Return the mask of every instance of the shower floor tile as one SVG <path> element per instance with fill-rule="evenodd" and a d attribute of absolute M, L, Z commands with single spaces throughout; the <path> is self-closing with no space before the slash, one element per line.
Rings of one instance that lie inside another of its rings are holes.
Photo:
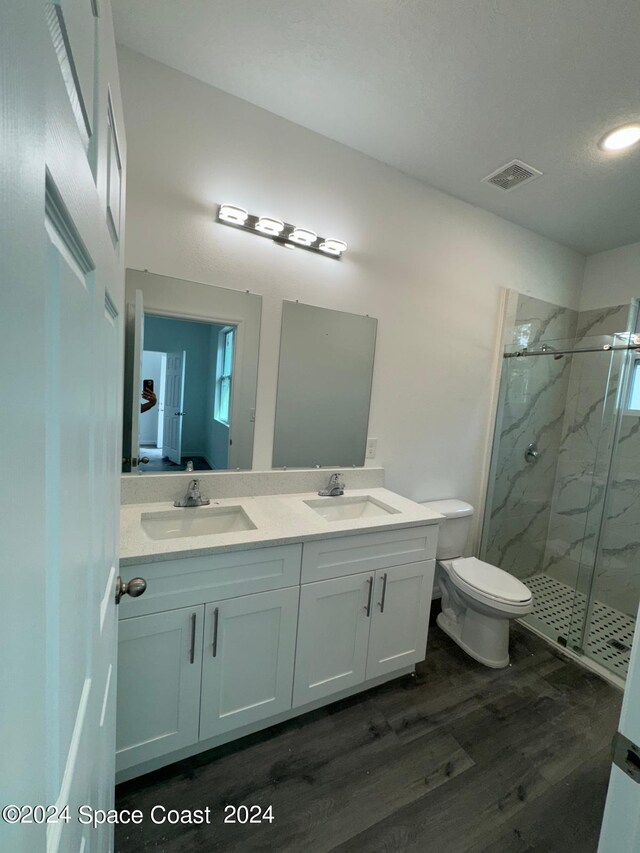
<path fill-rule="evenodd" d="M 539 574 L 524 580 L 535 598 L 532 612 L 521 621 L 534 627 L 555 640 L 564 636 L 569 647 L 580 644 L 580 624 L 572 624 L 571 616 L 575 609 L 579 617 L 573 622 L 580 623 L 579 616 L 586 606 L 586 597 L 571 587 L 545 574 Z M 633 618 L 600 602 L 594 601 L 590 624 L 584 641 L 584 654 L 623 677 L 627 674 L 635 623 Z"/>

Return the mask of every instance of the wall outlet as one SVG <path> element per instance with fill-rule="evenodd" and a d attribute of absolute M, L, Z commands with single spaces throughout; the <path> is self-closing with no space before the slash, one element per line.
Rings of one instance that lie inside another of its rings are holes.
<path fill-rule="evenodd" d="M 366 458 L 375 458 L 377 453 L 377 438 L 368 438 L 366 446 Z"/>

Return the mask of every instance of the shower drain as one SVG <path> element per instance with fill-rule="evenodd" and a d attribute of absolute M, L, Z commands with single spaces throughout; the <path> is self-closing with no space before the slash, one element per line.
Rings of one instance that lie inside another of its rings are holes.
<path fill-rule="evenodd" d="M 630 652 L 631 647 L 619 641 L 620 640 L 607 640 L 607 644 L 619 651 L 626 652 Z"/>

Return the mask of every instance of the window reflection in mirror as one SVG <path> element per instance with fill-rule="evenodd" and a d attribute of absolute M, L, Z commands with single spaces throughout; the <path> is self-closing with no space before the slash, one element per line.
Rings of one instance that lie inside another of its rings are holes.
<path fill-rule="evenodd" d="M 132 270 L 127 270 L 127 324 L 125 346 L 125 384 L 123 444 L 123 472 L 147 473 L 239 469 L 251 468 L 261 307 L 261 298 L 253 294 Z"/>

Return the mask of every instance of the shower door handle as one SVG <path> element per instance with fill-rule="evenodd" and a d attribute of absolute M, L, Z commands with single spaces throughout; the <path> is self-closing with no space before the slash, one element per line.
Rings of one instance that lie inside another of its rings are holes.
<path fill-rule="evenodd" d="M 526 462 L 531 463 L 536 462 L 540 455 L 540 452 L 537 447 L 536 443 L 530 443 L 527 447 L 525 451 L 524 456 Z"/>

